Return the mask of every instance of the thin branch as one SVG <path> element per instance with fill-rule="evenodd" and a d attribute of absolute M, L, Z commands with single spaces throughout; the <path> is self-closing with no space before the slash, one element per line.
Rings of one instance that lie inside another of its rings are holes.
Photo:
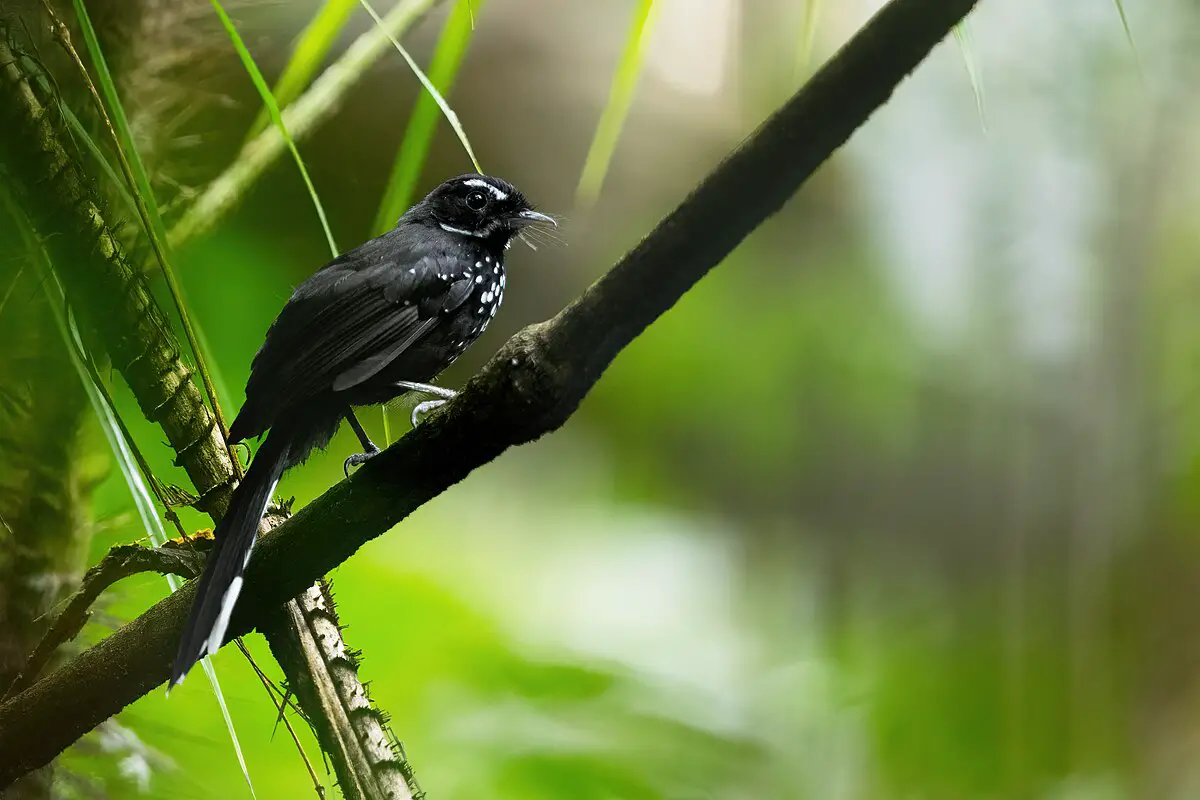
<path fill-rule="evenodd" d="M 257 664 L 242 640 L 238 638 L 235 644 L 247 660 L 274 704 L 278 714 L 278 719 L 282 721 L 298 751 L 314 786 L 314 791 L 321 800 L 325 800 L 326 792 L 295 730 L 286 716 L 287 696 L 283 695 L 283 701 L 276 699 L 276 688 L 268 677 Z"/>
<path fill-rule="evenodd" d="M 298 640 L 278 640 L 269 642 L 273 654 L 281 664 L 301 662 L 306 668 L 296 671 L 300 680 L 288 684 L 306 707 L 316 705 L 326 710 L 327 714 L 310 720 L 324 751 L 342 754 L 334 763 L 339 787 L 348 800 L 360 798 L 389 798 L 393 800 L 413 800 L 424 796 L 405 754 L 392 746 L 395 736 L 388 728 L 385 715 L 375 707 L 366 684 L 358 677 L 358 657 L 347 648 L 339 633 L 341 628 L 330 588 L 323 580 L 312 586 L 294 603 L 290 603 L 273 616 L 290 620 L 291 627 L 302 632 Z"/>
<path fill-rule="evenodd" d="M 86 572 L 79 588 L 62 603 L 62 610 L 28 658 L 20 673 L 15 677 L 2 699 L 6 700 L 33 683 L 59 646 L 75 637 L 91 615 L 90 607 L 103 592 L 121 579 L 144 572 L 178 575 L 185 578 L 191 578 L 198 574 L 203 564 L 203 557 L 191 548 L 169 545 L 159 548 L 148 548 L 133 544 L 115 546 L 95 565 Z"/>
<path fill-rule="evenodd" d="M 896 87 L 977 3 L 977 0 L 892 0 L 804 87 L 708 176 L 690 196 L 607 274 L 553 319 L 518 332 L 443 410 L 261 539 L 248 570 L 244 593 L 228 628 L 231 639 L 250 630 L 278 607 L 422 505 L 510 447 L 531 441 L 561 426 L 614 357 L 772 214 L 889 98 Z M 51 675 L 0 706 L 0 788 L 49 761 L 83 733 L 167 680 L 174 646 L 194 597 L 194 584 L 189 584 Z"/>

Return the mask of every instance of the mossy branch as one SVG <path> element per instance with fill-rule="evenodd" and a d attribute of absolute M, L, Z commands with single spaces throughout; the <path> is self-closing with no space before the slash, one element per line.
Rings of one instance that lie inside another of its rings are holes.
<path fill-rule="evenodd" d="M 69 298 L 85 330 L 97 337 L 132 390 L 146 418 L 160 426 L 199 494 L 198 509 L 219 517 L 227 505 L 233 482 L 233 465 L 213 418 L 181 357 L 178 341 L 139 271 L 130 264 L 100 204 L 92 182 L 61 142 L 70 140 L 58 131 L 55 99 L 43 95 L 5 33 L 0 43 L 0 122 L 6 130 L 0 148 L 26 212 L 43 239 Z"/>

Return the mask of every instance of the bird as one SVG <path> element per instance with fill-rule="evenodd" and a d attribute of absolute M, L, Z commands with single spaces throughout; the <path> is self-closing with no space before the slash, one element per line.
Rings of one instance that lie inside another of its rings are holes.
<path fill-rule="evenodd" d="M 434 396 L 413 408 L 412 423 L 455 396 L 455 391 L 430 383 L 483 333 L 501 305 L 506 288 L 505 255 L 516 236 L 539 223 L 558 227 L 555 218 L 535 210 L 515 185 L 496 177 L 472 172 L 446 180 L 404 213 L 390 230 L 337 257 L 297 286 L 271 325 L 251 364 L 244 402 L 228 431 L 232 445 L 266 434 L 214 530 L 214 543 L 198 582 L 194 600 L 173 661 L 168 694 L 198 661 L 220 648 L 240 592 L 261 519 L 284 472 L 304 462 L 314 450 L 325 450 L 344 419 L 358 437 L 363 450 L 344 460 L 345 473 L 380 453 L 353 413 L 355 407 L 383 403 L 409 392 Z"/>

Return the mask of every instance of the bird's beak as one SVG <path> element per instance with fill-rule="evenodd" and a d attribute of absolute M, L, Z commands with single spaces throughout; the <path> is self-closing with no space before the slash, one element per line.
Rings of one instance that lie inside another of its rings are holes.
<path fill-rule="evenodd" d="M 557 223 L 555 219 L 548 215 L 532 210 L 523 210 L 517 216 L 518 220 L 525 225 L 541 222 L 548 223 L 557 229 Z"/>

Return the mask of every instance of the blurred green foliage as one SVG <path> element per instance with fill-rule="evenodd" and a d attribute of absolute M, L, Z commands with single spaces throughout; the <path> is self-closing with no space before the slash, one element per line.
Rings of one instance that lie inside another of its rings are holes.
<path fill-rule="evenodd" d="M 431 799 L 721 800 L 828 798 L 1191 798 L 1199 792 L 1190 745 L 1197 733 L 1196 626 L 1200 460 L 1196 324 L 1195 146 L 1155 93 L 1129 91 L 1137 73 L 1112 6 L 987 4 L 972 22 L 972 77 L 950 42 L 803 193 L 623 353 L 562 432 L 491 463 L 367 547 L 331 575 L 350 643 L 365 652 L 364 671 Z M 815 4 L 744 4 L 741 25 L 727 25 L 716 0 L 703 12 L 663 13 L 647 46 L 638 91 L 595 208 L 569 208 L 634 5 L 491 3 L 474 32 L 451 99 L 488 167 L 518 183 L 542 209 L 565 212 L 562 247 L 513 248 L 510 295 L 493 328 L 444 379 L 457 386 L 517 328 L 553 314 L 641 236 L 727 150 L 769 109 L 744 99 L 794 79 L 796 30 L 809 39 Z M 299 178 L 282 163 L 257 186 L 236 215 L 177 253 L 186 295 L 237 406 L 255 349 L 292 287 L 328 258 Z M 194 678 L 170 696 L 152 692 L 117 719 L 158 756 L 115 734 L 70 752 L 67 766 L 104 784 L 112 796 L 233 797 L 247 793 L 210 689 Z M 300 146 L 344 245 L 367 238 L 417 91 L 399 63 L 368 77 L 331 124 Z M 260 797 L 305 797 L 313 789 L 246 661 L 230 647 L 215 657 Z M 233 54 L 225 53 L 222 112 L 196 121 L 192 171 L 217 173 L 259 112 Z M 1174 33 L 1200 27 L 1193 10 L 1153 25 L 1130 5 L 1130 29 L 1146 31 L 1146 80 L 1192 69 Z M 122 478 L 114 472 L 95 495 L 93 563 L 109 546 L 141 537 Z M 143 575 L 112 590 L 84 638 L 92 642 L 163 595 L 162 579 Z M 329 450 L 285 478 L 280 492 L 305 504 L 337 480 L 354 437 L 342 431 Z M 269 79 L 289 57 L 282 45 L 308 20 L 279 10 L 241 28 Z M 119 408 L 161 478 L 182 481 L 158 435 L 117 382 Z M 459 144 L 444 126 L 433 139 L 421 189 L 465 168 Z M 862 20 L 857 13 L 824 3 L 813 47 L 825 53 Z M 415 33 L 411 49 L 424 64 L 446 16 L 434 16 Z M 981 133 L 972 82 L 987 87 L 989 132 Z M 1070 330 L 1056 350 L 1032 336 L 1045 326 Z M 247 637 L 258 664 L 279 677 L 262 640 Z M 697 76 L 719 60 L 719 88 L 696 89 Z M 1179 83 L 1152 84 L 1180 103 Z"/>

